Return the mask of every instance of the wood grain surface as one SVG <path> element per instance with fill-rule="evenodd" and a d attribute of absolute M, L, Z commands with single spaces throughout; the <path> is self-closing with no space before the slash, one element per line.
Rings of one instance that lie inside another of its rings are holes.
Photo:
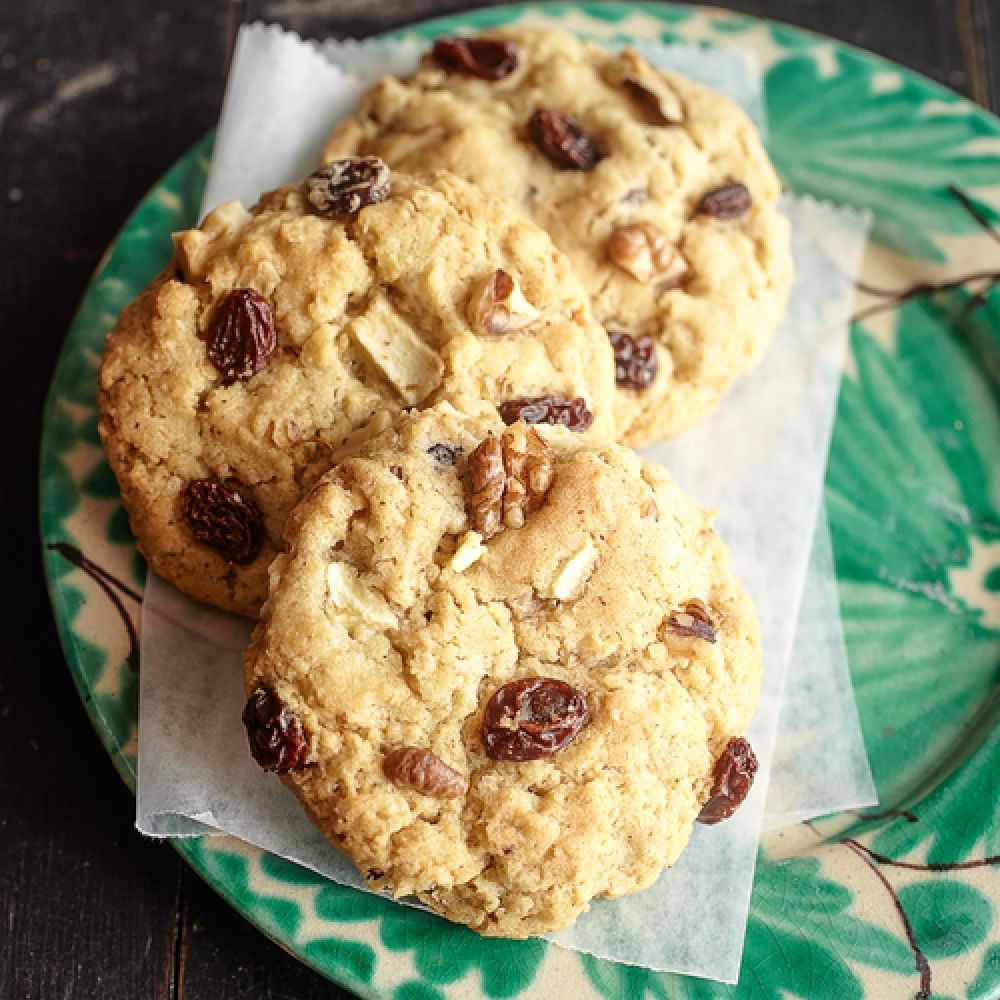
<path fill-rule="evenodd" d="M 241 21 L 265 18 L 316 36 L 362 36 L 470 6 L 462 0 L 3 0 L 0 7 L 0 341 L 12 418 L 2 446 L 8 460 L 0 484 L 7 581 L 0 686 L 0 994 L 1 1000 L 208 1000 L 348 997 L 258 934 L 186 868 L 168 846 L 145 841 L 133 831 L 134 801 L 115 773 L 88 722 L 65 667 L 45 593 L 39 557 L 35 487 L 41 405 L 58 349 L 85 285 L 109 241 L 142 194 L 217 118 L 231 44 Z M 844 39 L 913 68 L 996 110 L 1000 99 L 1000 4 L 993 0 L 741 0 L 731 6 Z"/>

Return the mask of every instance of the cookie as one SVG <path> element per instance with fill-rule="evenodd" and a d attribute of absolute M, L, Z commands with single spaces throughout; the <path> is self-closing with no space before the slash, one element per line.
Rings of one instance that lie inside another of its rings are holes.
<path fill-rule="evenodd" d="M 257 763 L 281 774 L 325 836 L 349 856 L 372 887 L 415 897 L 442 915 L 484 934 L 523 937 L 566 927 L 597 897 L 615 897 L 649 887 L 683 850 L 697 816 L 710 823 L 730 815 L 745 795 L 757 764 L 742 734 L 756 705 L 760 676 L 759 622 L 706 513 L 678 489 L 665 471 L 617 445 L 555 427 L 464 417 L 446 405 L 407 415 L 314 485 L 287 521 L 285 551 L 272 565 L 270 595 L 244 663 L 248 700 L 244 720 Z"/>
<path fill-rule="evenodd" d="M 357 114 L 338 125 L 324 154 L 374 153 L 398 168 L 446 168 L 467 178 L 544 227 L 570 259 L 615 347 L 618 388 L 615 414 L 620 440 L 636 447 L 679 433 L 713 411 L 735 378 L 753 366 L 782 319 L 793 274 L 788 223 L 775 207 L 781 186 L 750 119 L 728 99 L 677 74 L 659 71 L 631 49 L 615 54 L 559 31 L 504 27 L 474 39 L 439 39 L 412 78 L 384 78 L 363 97 Z"/>
<path fill-rule="evenodd" d="M 393 413 L 446 399 L 462 410 L 563 421 L 584 433 L 612 434 L 613 356 L 568 262 L 546 234 L 462 180 L 439 173 L 418 179 L 389 171 L 375 159 L 337 163 L 300 184 L 268 194 L 250 211 L 233 202 L 212 212 L 199 227 L 176 235 L 173 264 L 128 308 L 106 341 L 99 385 L 99 428 L 141 551 L 155 571 L 192 596 L 224 609 L 255 617 L 267 592 L 267 568 L 279 546 L 285 519 L 305 489 L 362 439 L 384 429 Z"/>

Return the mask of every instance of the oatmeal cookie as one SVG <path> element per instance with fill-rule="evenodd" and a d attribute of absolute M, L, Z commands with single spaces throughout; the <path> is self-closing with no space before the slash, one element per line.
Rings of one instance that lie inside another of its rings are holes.
<path fill-rule="evenodd" d="M 752 368 L 781 321 L 792 280 L 789 226 L 776 207 L 781 186 L 750 119 L 732 101 L 677 74 L 656 69 L 634 50 L 614 53 L 557 30 L 501 28 L 474 39 L 439 39 L 412 78 L 380 80 L 362 99 L 358 113 L 337 126 L 324 155 L 377 154 L 393 166 L 408 169 L 446 168 L 467 178 L 537 222 L 569 256 L 612 343 L 616 357 L 616 423 L 620 440 L 635 447 L 676 435 L 713 411 L 736 377 Z"/>
<path fill-rule="evenodd" d="M 569 263 L 546 234 L 462 180 L 439 172 L 420 178 L 392 172 L 374 158 L 355 158 L 331 165 L 298 185 L 270 193 L 249 211 L 234 202 L 214 210 L 199 227 L 175 235 L 175 260 L 125 312 L 105 344 L 99 387 L 99 429 L 141 550 L 153 569 L 190 595 L 224 609 L 255 617 L 267 591 L 267 568 L 278 549 L 286 517 L 307 487 L 361 440 L 385 428 L 392 414 L 446 400 L 467 412 L 533 412 L 585 432 L 612 436 L 613 357 Z"/>
<path fill-rule="evenodd" d="M 487 935 L 522 937 L 566 927 L 597 897 L 616 897 L 649 887 L 685 847 L 696 819 L 714 823 L 730 815 L 746 795 L 757 762 L 742 735 L 755 707 L 761 678 L 758 619 L 705 512 L 680 491 L 665 472 L 620 446 L 549 425 L 504 424 L 495 417 L 467 418 L 446 405 L 407 415 L 314 485 L 287 521 L 286 550 L 272 565 L 270 595 L 244 663 L 248 700 L 244 715 L 253 754 L 261 765 L 282 775 L 326 837 L 349 855 L 371 886 L 416 897 L 436 911 Z"/>

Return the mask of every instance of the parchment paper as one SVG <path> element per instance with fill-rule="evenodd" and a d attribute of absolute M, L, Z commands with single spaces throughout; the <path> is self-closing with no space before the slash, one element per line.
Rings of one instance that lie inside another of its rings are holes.
<path fill-rule="evenodd" d="M 734 982 L 738 973 L 756 850 L 774 763 L 774 804 L 768 825 L 874 801 L 843 653 L 825 522 L 812 547 L 852 295 L 850 279 L 859 267 L 867 219 L 809 201 L 787 199 L 798 274 L 786 322 L 758 370 L 741 382 L 713 418 L 676 441 L 649 449 L 702 504 L 721 510 L 716 526 L 732 550 L 735 567 L 757 603 L 763 626 L 765 673 L 760 706 L 749 733 L 762 765 L 754 791 L 732 821 L 712 828 L 699 826 L 679 862 L 650 890 L 618 901 L 600 901 L 570 929 L 550 937 L 562 945 L 623 962 Z M 251 762 L 239 716 L 244 699 L 239 661 L 250 631 L 247 622 L 198 606 L 150 575 L 143 612 L 137 828 L 156 837 L 224 831 L 309 866 L 345 884 L 367 890 L 351 865 L 319 836 L 289 791 Z M 309 173 L 333 121 L 349 110 L 373 75 L 412 67 L 418 45 L 319 47 L 272 28 L 252 27 L 240 33 L 203 208 L 237 196 L 251 204 L 261 191 Z M 759 88 L 748 55 L 650 46 L 647 55 L 718 87 L 760 115 Z M 774 758 L 775 730 L 794 639 L 796 703 L 783 715 L 782 745 L 793 749 Z M 800 700 L 822 699 L 824 723 L 838 726 L 834 743 L 816 737 Z M 809 615 L 796 635 L 796 621 L 809 565 Z"/>

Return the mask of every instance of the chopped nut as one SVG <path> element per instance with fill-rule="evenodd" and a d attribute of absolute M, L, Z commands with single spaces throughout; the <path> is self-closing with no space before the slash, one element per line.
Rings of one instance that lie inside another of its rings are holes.
<path fill-rule="evenodd" d="M 386 777 L 399 787 L 411 789 L 425 795 L 442 799 L 459 798 L 465 795 L 469 786 L 468 780 L 461 774 L 446 764 L 428 749 L 414 747 L 405 747 L 388 754 L 383 761 L 383 770 Z"/>
<path fill-rule="evenodd" d="M 598 559 L 598 551 L 589 536 L 582 546 L 559 566 L 552 580 L 536 588 L 541 597 L 559 600 L 569 600 L 580 596 Z"/>
<path fill-rule="evenodd" d="M 633 97 L 644 109 L 652 113 L 658 124 L 681 124 L 685 119 L 685 112 L 679 96 L 660 72 L 633 49 L 627 48 L 622 51 L 619 57 L 619 69 L 621 81 Z"/>
<path fill-rule="evenodd" d="M 665 631 L 684 637 L 701 639 L 711 643 L 717 643 L 717 630 L 707 608 L 703 602 L 698 599 L 691 599 L 686 602 L 682 610 L 678 611 L 671 611 L 664 624 Z"/>
<path fill-rule="evenodd" d="M 469 501 L 470 514 L 473 527 L 485 540 L 500 531 L 502 518 L 502 506 L 505 480 L 502 445 L 500 439 L 490 433 L 469 456 L 472 492 Z"/>
<path fill-rule="evenodd" d="M 668 276 L 678 278 L 687 271 L 687 263 L 661 232 L 645 220 L 618 226 L 613 231 L 607 242 L 608 255 L 614 263 L 640 282 L 647 282 L 656 277 Z"/>
<path fill-rule="evenodd" d="M 518 528 L 523 526 L 528 515 L 541 506 L 553 479 L 551 454 L 546 444 L 534 429 L 519 421 L 507 429 L 499 439 L 491 434 L 470 454 L 471 488 L 469 506 L 473 527 L 486 540 L 505 527 Z"/>
<path fill-rule="evenodd" d="M 364 315 L 355 318 L 350 327 L 351 334 L 364 349 L 407 404 L 413 407 L 425 399 L 440 383 L 444 367 L 440 357 L 423 341 L 398 312 L 384 298 L 376 298 Z"/>
<path fill-rule="evenodd" d="M 451 569 L 457 572 L 462 572 L 467 569 L 481 558 L 487 550 L 483 544 L 483 537 L 477 531 L 468 531 L 462 536 L 450 561 L 449 565 Z"/>
<path fill-rule="evenodd" d="M 497 269 L 492 274 L 476 283 L 469 304 L 469 318 L 473 328 L 492 335 L 501 335 L 521 331 L 532 325 L 541 317 L 542 313 L 527 301 L 513 277 L 503 269 Z"/>
<path fill-rule="evenodd" d="M 356 570 L 342 562 L 332 562 L 327 571 L 328 596 L 339 612 L 346 617 L 369 625 L 391 627 L 397 625 L 397 619 L 385 598 L 368 587 L 362 582 Z"/>

